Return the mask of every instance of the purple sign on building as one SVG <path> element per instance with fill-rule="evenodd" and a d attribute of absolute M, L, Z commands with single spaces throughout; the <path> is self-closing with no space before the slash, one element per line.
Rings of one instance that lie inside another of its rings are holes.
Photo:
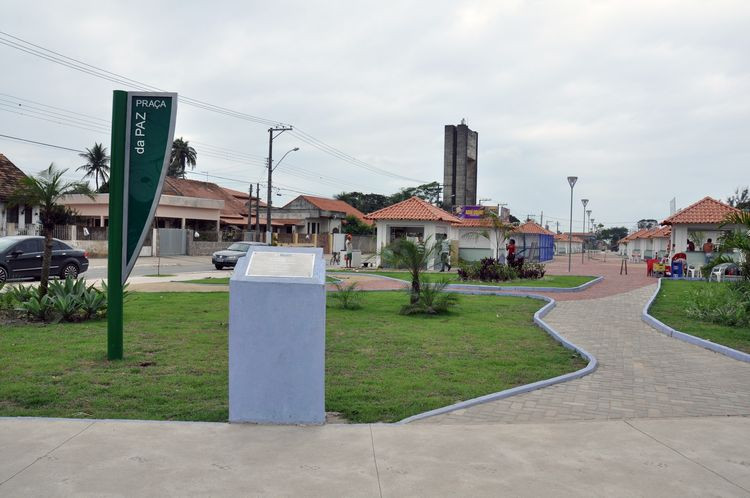
<path fill-rule="evenodd" d="M 466 219 L 479 219 L 483 218 L 485 214 L 485 210 L 484 206 L 478 205 L 469 205 L 465 206 L 461 206 L 460 217 Z"/>

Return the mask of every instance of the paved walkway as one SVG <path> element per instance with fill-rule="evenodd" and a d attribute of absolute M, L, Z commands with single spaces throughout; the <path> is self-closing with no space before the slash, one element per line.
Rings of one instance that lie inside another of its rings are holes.
<path fill-rule="evenodd" d="M 409 496 L 544 496 L 567 497 L 596 496 L 657 496 L 661 497 L 750 496 L 750 418 L 717 417 L 684 419 L 576 422 L 545 424 L 465 426 L 391 425 L 331 425 L 319 427 L 283 427 L 223 424 L 34 419 L 0 419 L 0 496 L 16 497 L 37 496 L 349 496 L 386 497 Z"/>
<path fill-rule="evenodd" d="M 624 293 L 597 299 L 560 302 L 544 320 L 565 337 L 594 355 L 599 360 L 599 367 L 594 373 L 582 378 L 517 396 L 426 419 L 417 423 L 440 424 L 457 423 L 461 424 L 531 422 L 574 420 L 704 416 L 709 415 L 750 415 L 750 365 L 662 335 L 641 321 L 640 313 L 645 303 L 655 290 L 655 284 Z"/>

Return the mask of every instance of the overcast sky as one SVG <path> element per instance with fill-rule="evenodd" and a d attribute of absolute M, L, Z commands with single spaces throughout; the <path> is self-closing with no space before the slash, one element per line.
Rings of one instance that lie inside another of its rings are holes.
<path fill-rule="evenodd" d="M 202 101 L 292 125 L 339 150 L 382 169 L 414 179 L 443 182 L 443 125 L 458 124 L 463 117 L 479 135 L 478 197 L 507 204 L 518 218 L 543 212 L 552 229 L 557 221 L 567 228 L 570 198 L 566 175 L 580 176 L 574 195 L 574 230 L 581 230 L 581 197 L 589 197 L 594 219 L 607 225 L 632 225 L 640 218 L 665 218 L 672 196 L 681 208 L 707 195 L 724 199 L 738 186 L 750 184 L 750 1 L 578 1 L 266 2 L 129 2 L 126 7 L 109 2 L 36 2 L 3 0 L 0 31 L 107 70 Z M 23 98 L 109 121 L 112 90 L 127 88 L 0 45 L 0 133 L 78 149 L 109 140 L 108 133 L 76 128 L 8 112 L 8 103 Z M 268 155 L 268 126 L 180 104 L 176 134 L 192 141 L 198 153 L 197 179 L 206 179 L 244 191 L 249 181 L 264 181 L 262 158 Z M 368 171 L 324 153 L 288 133 L 274 141 L 275 158 L 297 145 L 273 176 L 281 187 L 329 196 L 347 189 L 388 194 L 415 183 Z M 37 172 L 52 162 L 72 170 L 82 163 L 75 153 L 0 139 L 0 151 L 27 173 Z M 237 150 L 256 159 L 247 164 L 207 156 L 218 148 Z M 273 203 L 286 202 L 298 194 L 286 189 Z M 232 178 L 236 181 L 206 177 L 204 173 Z M 51 121 L 73 122 L 47 113 Z"/>

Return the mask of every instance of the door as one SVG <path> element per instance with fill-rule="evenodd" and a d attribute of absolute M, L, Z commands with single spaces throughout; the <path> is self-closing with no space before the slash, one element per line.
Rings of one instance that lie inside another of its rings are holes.
<path fill-rule="evenodd" d="M 14 276 L 19 278 L 34 277 L 41 275 L 42 257 L 42 240 L 39 238 L 31 238 L 23 240 L 15 245 L 8 253 L 8 260 L 9 266 Z M 12 253 L 20 250 L 20 253 L 14 256 Z"/>
<path fill-rule="evenodd" d="M 50 269 L 50 274 L 53 275 L 58 273 L 64 260 L 68 259 L 68 255 L 73 250 L 65 244 L 58 240 L 53 240 L 52 255 Z"/>

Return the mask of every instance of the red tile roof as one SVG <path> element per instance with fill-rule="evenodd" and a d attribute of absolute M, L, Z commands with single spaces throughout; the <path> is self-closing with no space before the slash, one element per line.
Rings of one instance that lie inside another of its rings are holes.
<path fill-rule="evenodd" d="M 7 157 L 0 153 L 0 199 L 7 200 L 20 185 L 21 180 L 27 176 L 10 161 Z"/>
<path fill-rule="evenodd" d="M 455 216 L 415 196 L 395 204 L 366 215 L 366 218 L 373 220 L 404 220 L 427 221 L 440 221 L 460 224 L 461 220 Z"/>
<path fill-rule="evenodd" d="M 513 231 L 514 233 L 533 234 L 554 235 L 554 232 L 546 229 L 540 225 L 536 223 L 531 221 L 527 221 L 514 229 Z"/>
<path fill-rule="evenodd" d="M 286 207 L 297 199 L 302 198 L 319 209 L 327 211 L 343 212 L 347 215 L 351 215 L 356 217 L 362 221 L 369 224 L 364 214 L 354 207 L 344 201 L 335 199 L 319 197 L 307 195 L 302 195 L 287 203 Z"/>
<path fill-rule="evenodd" d="M 559 234 L 554 234 L 554 240 L 559 241 L 566 242 L 570 239 L 569 238 L 567 233 L 563 233 Z M 584 243 L 584 240 L 579 237 L 574 233 L 573 232 L 572 241 L 572 242 L 579 243 Z"/>
<path fill-rule="evenodd" d="M 701 200 L 687 207 L 672 215 L 663 221 L 661 225 L 684 224 L 720 224 L 727 215 L 736 212 L 740 212 L 740 210 L 707 196 Z"/>
<path fill-rule="evenodd" d="M 224 200 L 224 207 L 221 211 L 220 216 L 221 221 L 229 224 L 246 225 L 248 212 L 247 203 L 248 195 L 238 191 L 224 188 L 213 183 L 193 180 L 170 177 L 166 177 L 162 194 L 220 200 Z M 265 206 L 265 203 L 261 202 L 261 207 Z M 272 225 L 274 221 L 272 217 Z"/>

